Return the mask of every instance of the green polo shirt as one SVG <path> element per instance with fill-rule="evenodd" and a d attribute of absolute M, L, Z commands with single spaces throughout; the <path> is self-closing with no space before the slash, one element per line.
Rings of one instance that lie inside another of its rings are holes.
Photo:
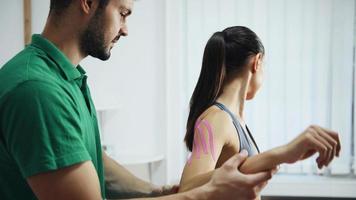
<path fill-rule="evenodd" d="M 5 64 L 0 70 L 0 200 L 10 200 L 37 199 L 27 183 L 26 178 L 41 173 L 59 169 L 79 163 L 91 160 L 96 169 L 101 187 L 102 194 L 104 198 L 104 177 L 101 146 L 95 109 L 86 83 L 87 77 L 84 70 L 80 66 L 74 67 L 66 56 L 52 43 L 39 35 L 33 35 L 31 44 Z"/>

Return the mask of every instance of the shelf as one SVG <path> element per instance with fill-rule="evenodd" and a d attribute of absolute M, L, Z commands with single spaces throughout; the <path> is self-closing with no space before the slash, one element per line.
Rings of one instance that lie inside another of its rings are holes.
<path fill-rule="evenodd" d="M 153 155 L 126 155 L 121 154 L 113 156 L 113 157 L 119 164 L 124 165 L 133 165 L 144 164 L 148 164 L 156 162 L 162 161 L 166 158 L 165 157 L 163 154 Z"/>

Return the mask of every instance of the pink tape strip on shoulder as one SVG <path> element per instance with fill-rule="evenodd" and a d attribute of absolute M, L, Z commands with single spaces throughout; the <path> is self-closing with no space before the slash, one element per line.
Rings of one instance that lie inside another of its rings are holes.
<path fill-rule="evenodd" d="M 202 145 L 203 152 L 206 154 L 208 154 L 208 150 L 206 141 L 203 133 L 200 127 L 201 126 L 197 126 L 197 130 L 200 138 L 200 141 Z"/>
<path fill-rule="evenodd" d="M 206 128 L 208 131 L 208 136 L 209 144 L 211 155 L 214 161 L 216 161 L 215 148 L 213 130 L 212 132 L 212 128 L 208 121 L 204 120 L 200 120 L 202 121 L 197 121 L 195 125 L 195 129 L 197 132 L 196 136 L 193 141 L 193 150 L 192 154 L 188 160 L 188 164 L 191 164 L 193 157 L 194 154 L 197 156 L 195 157 L 199 159 L 201 154 L 200 145 L 200 143 L 202 147 L 202 151 L 206 154 L 208 154 L 208 146 L 201 128 L 201 124 L 203 124 Z M 200 142 L 197 141 L 199 140 Z"/>
<path fill-rule="evenodd" d="M 209 141 L 211 154 L 213 158 L 214 161 L 216 161 L 215 148 L 214 140 L 214 136 L 213 133 L 212 128 L 208 121 L 204 120 L 202 121 L 208 130 L 209 137 Z"/>

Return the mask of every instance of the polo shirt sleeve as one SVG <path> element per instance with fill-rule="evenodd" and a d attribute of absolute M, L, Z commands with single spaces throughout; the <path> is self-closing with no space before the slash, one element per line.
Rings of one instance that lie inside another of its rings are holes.
<path fill-rule="evenodd" d="M 71 98 L 70 93 L 61 88 L 53 84 L 37 81 L 27 81 L 19 86 L 8 95 L 3 108 L 5 119 L 1 119 L 5 142 L 10 155 L 12 156 L 24 178 L 40 173 L 58 169 L 78 163 L 91 160 L 91 158 L 83 142 L 83 134 L 80 122 L 80 115 L 75 103 Z"/>

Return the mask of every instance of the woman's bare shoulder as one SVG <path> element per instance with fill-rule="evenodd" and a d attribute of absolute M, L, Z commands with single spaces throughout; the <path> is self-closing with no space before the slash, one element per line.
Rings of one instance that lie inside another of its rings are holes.
<path fill-rule="evenodd" d="M 212 127 L 214 134 L 218 134 L 229 138 L 235 135 L 235 129 L 230 116 L 224 111 L 215 106 L 211 106 L 203 112 L 198 119 L 198 121 L 207 123 Z"/>

